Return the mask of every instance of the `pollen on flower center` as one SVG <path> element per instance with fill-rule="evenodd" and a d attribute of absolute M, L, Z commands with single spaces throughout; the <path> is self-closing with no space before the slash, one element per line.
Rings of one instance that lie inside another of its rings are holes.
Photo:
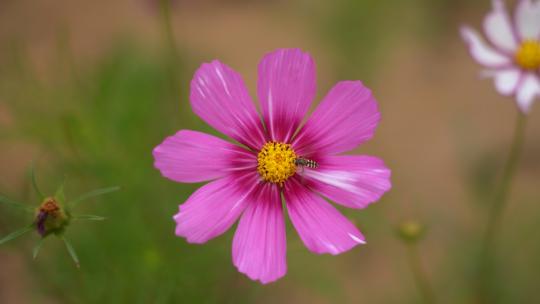
<path fill-rule="evenodd" d="M 525 40 L 521 45 L 515 55 L 515 59 L 518 65 L 525 69 L 530 70 L 535 70 L 540 68 L 540 42 L 533 40 Z"/>
<path fill-rule="evenodd" d="M 264 181 L 270 182 L 282 185 L 289 178 L 295 174 L 296 170 L 295 160 L 297 157 L 290 144 L 286 144 L 277 142 L 267 142 L 258 154 L 258 163 L 257 170 Z"/>

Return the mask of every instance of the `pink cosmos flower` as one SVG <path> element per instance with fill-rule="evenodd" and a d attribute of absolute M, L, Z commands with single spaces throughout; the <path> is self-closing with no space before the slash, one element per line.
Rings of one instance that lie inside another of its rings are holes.
<path fill-rule="evenodd" d="M 467 26 L 461 27 L 461 35 L 469 47 L 472 57 L 479 63 L 488 69 L 483 74 L 489 77 L 493 77 L 497 91 L 503 95 L 515 97 L 518 105 L 522 112 L 527 113 L 536 97 L 540 97 L 540 1 L 526 0 L 519 0 L 515 12 L 513 20 L 511 20 L 502 0 L 493 0 L 492 11 L 484 18 L 484 31 L 492 46 L 487 45 L 476 31 Z"/>
<path fill-rule="evenodd" d="M 203 64 L 196 72 L 191 84 L 191 105 L 197 115 L 214 128 L 238 142 L 234 144 L 219 138 L 196 131 L 182 130 L 170 137 L 154 149 L 155 166 L 166 178 L 183 183 L 209 182 L 191 195 L 174 217 L 177 224 L 176 235 L 186 238 L 189 243 L 203 243 L 225 232 L 240 218 L 233 242 L 232 255 L 234 265 L 251 279 L 267 283 L 277 280 L 286 274 L 286 236 L 283 210 L 285 205 L 293 225 L 309 250 L 316 253 L 339 254 L 365 242 L 364 235 L 335 208 L 325 200 L 323 196 L 346 207 L 361 209 L 376 201 L 390 188 L 390 171 L 379 158 L 367 156 L 339 155 L 355 148 L 372 137 L 380 118 L 377 104 L 370 91 L 359 81 L 344 81 L 337 84 L 327 95 L 304 125 L 300 127 L 315 95 L 315 66 L 311 56 L 297 49 L 280 49 L 265 56 L 259 64 L 258 94 L 262 115 L 261 119 L 240 75 L 219 61 Z"/>

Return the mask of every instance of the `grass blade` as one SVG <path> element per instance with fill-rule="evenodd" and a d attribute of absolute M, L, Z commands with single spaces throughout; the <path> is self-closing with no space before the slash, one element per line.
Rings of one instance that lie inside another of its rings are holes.
<path fill-rule="evenodd" d="M 12 233 L 1 239 L 0 240 L 0 245 L 2 245 L 7 242 L 12 240 L 34 229 L 34 224 L 32 224 L 28 226 L 20 229 Z"/>
<path fill-rule="evenodd" d="M 18 202 L 12 200 L 2 195 L 0 195 L 0 203 L 4 203 L 4 204 L 12 206 L 27 212 L 32 213 L 34 212 L 34 209 L 31 207 Z"/>
<path fill-rule="evenodd" d="M 68 203 L 69 207 L 73 207 L 79 203 L 85 200 L 102 195 L 117 191 L 121 188 L 117 186 L 114 187 L 104 188 L 91 191 L 82 195 L 76 199 L 73 200 Z"/>
<path fill-rule="evenodd" d="M 80 264 L 79 259 L 74 248 L 70 242 L 66 239 L 64 235 L 62 235 L 61 238 L 64 242 L 67 249 L 71 257 L 75 263 L 77 268 L 80 268 Z"/>
<path fill-rule="evenodd" d="M 71 218 L 74 220 L 81 220 L 98 221 L 102 221 L 106 220 L 106 218 L 101 216 L 93 215 L 75 215 Z"/>

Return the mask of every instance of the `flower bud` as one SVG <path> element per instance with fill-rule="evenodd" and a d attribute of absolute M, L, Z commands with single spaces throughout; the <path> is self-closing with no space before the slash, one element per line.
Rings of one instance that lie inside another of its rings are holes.
<path fill-rule="evenodd" d="M 30 178 L 34 189 L 38 196 L 43 199 L 40 205 L 35 209 L 26 204 L 14 201 L 0 194 L 0 203 L 19 208 L 26 212 L 34 214 L 34 221 L 20 229 L 0 239 L 0 245 L 10 241 L 34 230 L 38 232 L 42 238 L 38 242 L 33 250 L 33 257 L 36 259 L 47 236 L 53 234 L 64 242 L 68 251 L 70 256 L 78 267 L 80 266 L 79 260 L 75 250 L 70 241 L 65 237 L 64 233 L 71 220 L 75 221 L 80 220 L 101 221 L 106 219 L 100 216 L 92 215 L 71 214 L 71 210 L 78 204 L 89 199 L 119 190 L 119 187 L 113 187 L 98 189 L 88 192 L 72 200 L 67 200 L 64 191 L 64 183 L 61 184 L 54 195 L 46 198 L 39 189 L 36 180 L 32 165 L 30 172 Z"/>
<path fill-rule="evenodd" d="M 410 221 L 405 221 L 400 224 L 397 229 L 397 233 L 400 238 L 404 241 L 410 243 L 414 243 L 421 239 L 424 235 L 426 230 L 424 225 L 417 221 L 409 220 Z"/>
<path fill-rule="evenodd" d="M 58 234 L 64 230 L 69 223 L 70 216 L 62 207 L 57 201 L 54 197 L 47 197 L 36 210 L 35 218 L 35 222 L 38 233 L 43 237 L 44 237 L 52 233 Z"/>

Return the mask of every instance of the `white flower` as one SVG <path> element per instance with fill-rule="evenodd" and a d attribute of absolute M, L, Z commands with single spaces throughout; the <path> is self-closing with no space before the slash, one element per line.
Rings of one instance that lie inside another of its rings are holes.
<path fill-rule="evenodd" d="M 486 68 L 483 74 L 494 79 L 496 88 L 499 93 L 506 96 L 514 96 L 521 111 L 527 113 L 536 97 L 540 97 L 540 0 L 519 0 L 512 21 L 505 6 L 503 0 L 492 0 L 493 7 L 484 20 L 484 32 L 492 46 L 487 44 L 475 30 L 467 26 L 461 28 L 462 37 L 468 45 L 470 53 L 475 60 Z"/>

